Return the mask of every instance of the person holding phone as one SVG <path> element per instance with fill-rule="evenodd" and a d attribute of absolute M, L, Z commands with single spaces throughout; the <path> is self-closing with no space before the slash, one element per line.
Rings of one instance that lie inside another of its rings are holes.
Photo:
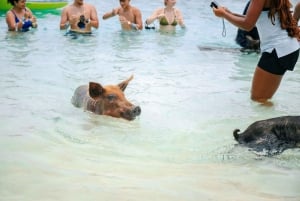
<path fill-rule="evenodd" d="M 294 19 L 290 10 L 292 6 L 289 0 L 251 0 L 247 13 L 245 15 L 241 15 L 233 13 L 228 9 L 222 6 L 218 6 L 217 8 L 213 7 L 213 11 L 215 16 L 223 18 L 239 28 L 249 31 L 256 25 L 259 33 L 261 44 L 261 50 L 262 54 L 255 70 L 252 82 L 251 95 L 252 100 L 262 103 L 267 103 L 269 99 L 271 99 L 277 90 L 286 71 L 293 71 L 299 56 L 299 45 L 297 38 L 299 34 L 299 30 L 295 19 Z"/>

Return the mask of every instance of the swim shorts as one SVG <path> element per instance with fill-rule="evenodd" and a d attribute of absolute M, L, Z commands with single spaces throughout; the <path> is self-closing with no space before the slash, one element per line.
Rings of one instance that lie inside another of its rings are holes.
<path fill-rule="evenodd" d="M 294 68 L 298 60 L 299 54 L 299 49 L 287 55 L 280 58 L 278 58 L 275 48 L 271 53 L 265 52 L 263 52 L 261 57 L 258 63 L 258 67 L 270 73 L 278 75 L 284 75 L 284 73 L 288 70 L 293 71 Z"/>

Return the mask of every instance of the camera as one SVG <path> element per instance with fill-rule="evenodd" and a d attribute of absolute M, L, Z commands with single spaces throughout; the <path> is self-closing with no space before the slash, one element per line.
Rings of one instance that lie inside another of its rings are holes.
<path fill-rule="evenodd" d="M 85 23 L 85 16 L 84 15 L 80 15 L 79 22 L 84 23 Z"/>
<path fill-rule="evenodd" d="M 89 20 L 84 17 L 86 16 L 82 15 L 81 15 L 79 19 L 79 22 L 84 23 L 89 23 Z"/>
<path fill-rule="evenodd" d="M 212 1 L 210 5 L 211 8 L 215 7 L 213 8 L 218 8 L 218 3 L 216 1 Z"/>
<path fill-rule="evenodd" d="M 85 29 L 85 24 L 89 23 L 89 20 L 85 18 L 85 16 L 84 15 L 80 15 L 78 24 L 77 25 L 78 27 L 83 29 L 84 27 Z"/>

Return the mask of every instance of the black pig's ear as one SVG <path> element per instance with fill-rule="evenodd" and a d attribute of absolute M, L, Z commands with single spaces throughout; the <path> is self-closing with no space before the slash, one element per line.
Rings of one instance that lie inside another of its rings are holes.
<path fill-rule="evenodd" d="M 126 88 L 129 82 L 133 79 L 133 75 L 131 75 L 128 79 L 118 84 L 119 88 L 123 91 L 125 91 Z"/>
<path fill-rule="evenodd" d="M 104 89 L 99 83 L 91 82 L 89 84 L 89 93 L 90 97 L 94 98 L 94 99 L 99 97 L 104 93 Z"/>

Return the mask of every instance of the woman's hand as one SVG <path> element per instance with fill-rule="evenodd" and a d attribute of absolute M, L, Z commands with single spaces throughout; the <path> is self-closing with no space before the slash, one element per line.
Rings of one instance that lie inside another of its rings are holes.
<path fill-rule="evenodd" d="M 219 7 L 217 8 L 213 8 L 213 13 L 214 11 L 215 16 L 220 17 L 224 18 L 222 17 L 224 17 L 226 12 L 228 12 L 228 9 L 224 7 Z"/>

